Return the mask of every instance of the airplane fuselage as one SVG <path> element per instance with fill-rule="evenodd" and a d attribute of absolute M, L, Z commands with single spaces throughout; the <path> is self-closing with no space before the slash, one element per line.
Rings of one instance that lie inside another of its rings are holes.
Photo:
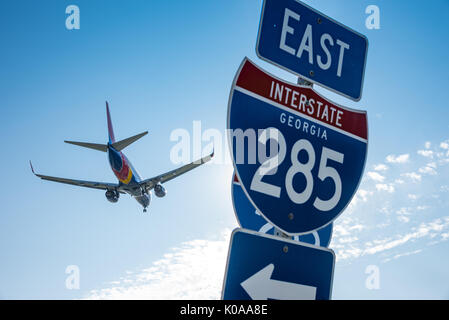
<path fill-rule="evenodd" d="M 120 189 L 126 192 L 132 196 L 145 208 L 150 204 L 151 198 L 151 193 L 148 193 L 139 185 L 142 180 L 140 176 L 126 156 L 121 151 L 117 151 L 109 142 L 108 147 L 108 153 L 109 163 L 112 170 L 115 175 L 119 181 Z"/>

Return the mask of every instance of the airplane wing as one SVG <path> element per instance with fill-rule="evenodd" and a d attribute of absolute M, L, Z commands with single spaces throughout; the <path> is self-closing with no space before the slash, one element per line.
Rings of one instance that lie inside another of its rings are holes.
<path fill-rule="evenodd" d="M 155 185 L 159 183 L 164 183 L 173 179 L 209 161 L 214 155 L 213 150 L 211 154 L 198 160 L 183 166 L 179 168 L 160 175 L 149 179 L 144 180 L 139 184 L 142 186 L 148 191 L 154 188 Z"/>
<path fill-rule="evenodd" d="M 61 183 L 68 184 L 85 187 L 96 189 L 105 190 L 111 190 L 115 189 L 119 191 L 121 193 L 125 193 L 122 191 L 118 190 L 119 186 L 119 184 L 99 182 L 79 180 L 70 179 L 50 176 L 43 175 L 35 173 L 34 169 L 30 160 L 31 171 L 32 169 L 33 174 L 42 179 Z"/>

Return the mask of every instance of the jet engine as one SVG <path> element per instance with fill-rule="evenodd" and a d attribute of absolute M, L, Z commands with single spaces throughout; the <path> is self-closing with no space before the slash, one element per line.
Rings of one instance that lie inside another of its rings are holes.
<path fill-rule="evenodd" d="M 160 184 L 159 183 L 155 185 L 154 190 L 156 196 L 160 198 L 164 197 L 167 193 L 165 188 Z"/>
<path fill-rule="evenodd" d="M 113 202 L 111 203 L 116 203 L 119 199 L 120 194 L 119 193 L 117 190 L 107 190 L 105 194 L 106 197 L 108 201 Z"/>

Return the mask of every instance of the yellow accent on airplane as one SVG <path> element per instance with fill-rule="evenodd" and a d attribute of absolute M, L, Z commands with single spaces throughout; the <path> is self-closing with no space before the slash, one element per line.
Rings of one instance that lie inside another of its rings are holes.
<path fill-rule="evenodd" d="M 129 184 L 130 181 L 132 177 L 132 171 L 129 167 L 128 174 L 128 175 L 126 179 L 122 180 L 120 180 L 121 182 L 125 184 Z"/>

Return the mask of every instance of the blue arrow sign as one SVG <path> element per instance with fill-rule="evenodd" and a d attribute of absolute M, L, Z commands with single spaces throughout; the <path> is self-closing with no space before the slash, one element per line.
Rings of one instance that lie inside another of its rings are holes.
<path fill-rule="evenodd" d="M 235 229 L 232 234 L 224 280 L 222 295 L 223 300 L 265 300 L 269 299 L 284 300 L 329 300 L 331 296 L 335 257 L 335 253 L 331 250 L 273 236 L 266 235 L 243 229 Z"/>
<path fill-rule="evenodd" d="M 234 210 L 239 225 L 243 228 L 256 231 L 267 234 L 274 235 L 275 231 L 275 227 L 264 219 L 262 215 L 257 211 L 246 196 L 235 174 L 232 183 L 232 192 L 231 192 Z M 312 233 L 306 234 L 299 236 L 293 236 L 292 239 L 293 240 L 324 247 L 328 247 L 330 243 L 333 229 L 333 224 L 330 224 L 321 229 L 313 231 Z"/>
<path fill-rule="evenodd" d="M 269 222 L 285 233 L 292 236 L 308 233 L 327 226 L 342 212 L 349 203 L 358 187 L 363 172 L 366 159 L 368 138 L 367 112 L 350 109 L 336 104 L 322 97 L 311 88 L 292 84 L 281 80 L 267 73 L 245 58 L 238 71 L 231 90 L 228 108 L 228 139 L 236 174 L 245 194 L 257 211 Z"/>
<path fill-rule="evenodd" d="M 296 74 L 312 82 L 320 85 L 356 101 L 361 99 L 368 45 L 368 41 L 366 37 L 319 12 L 297 0 L 265 0 L 263 6 L 256 50 L 257 54 L 260 58 Z"/>

